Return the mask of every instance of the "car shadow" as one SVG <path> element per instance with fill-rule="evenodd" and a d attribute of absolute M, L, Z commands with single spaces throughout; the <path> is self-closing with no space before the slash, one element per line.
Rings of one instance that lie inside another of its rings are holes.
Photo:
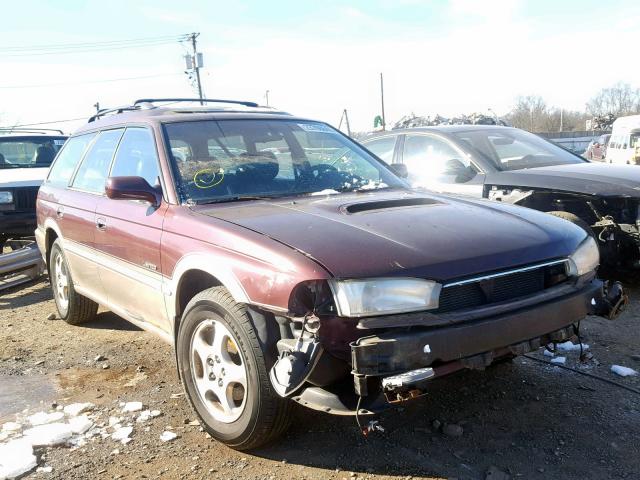
<path fill-rule="evenodd" d="M 0 291 L 0 311 L 13 309 L 24 305 L 35 304 L 53 299 L 51 288 L 47 277 L 43 276 L 35 280 L 8 288 Z"/>
<path fill-rule="evenodd" d="M 120 317 L 114 313 L 109 311 L 105 311 L 97 314 L 94 320 L 78 326 L 81 328 L 86 328 L 98 330 L 136 331 L 142 331 L 142 329 Z"/>
<path fill-rule="evenodd" d="M 512 362 L 495 366 L 484 371 L 469 371 L 434 381 L 427 396 L 394 408 L 379 417 L 385 432 L 362 436 L 353 418 L 337 417 L 301 409 L 296 412 L 290 432 L 281 442 L 252 453 L 276 461 L 334 471 L 354 472 L 358 478 L 370 474 L 401 476 L 470 479 L 484 478 L 490 468 L 496 468 L 514 478 L 545 478 L 549 471 L 559 478 L 611 478 L 614 469 L 635 455 L 635 448 L 622 440 L 632 442 L 640 433 L 640 425 L 625 420 L 625 412 L 603 416 L 602 411 L 611 410 L 613 401 L 619 411 L 629 407 L 635 398 L 620 398 L 599 382 L 520 357 Z M 460 436 L 448 435 L 442 430 L 444 424 L 456 424 L 464 429 Z M 602 452 L 598 445 L 616 445 L 614 450 L 586 455 L 585 452 Z M 349 473 L 337 476 L 349 478 Z"/>

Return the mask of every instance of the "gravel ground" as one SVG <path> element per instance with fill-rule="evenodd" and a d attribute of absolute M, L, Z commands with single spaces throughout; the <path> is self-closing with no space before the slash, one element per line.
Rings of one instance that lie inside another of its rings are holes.
<path fill-rule="evenodd" d="M 87 440 L 85 445 L 35 449 L 40 471 L 33 470 L 27 478 L 228 478 L 249 479 L 456 478 L 461 479 L 546 478 L 571 479 L 640 478 L 640 395 L 576 373 L 522 358 L 483 371 L 470 371 L 433 382 L 429 395 L 383 414 L 381 422 L 386 432 L 362 437 L 353 420 L 300 409 L 296 411 L 292 428 L 279 444 L 249 453 L 235 452 L 209 438 L 200 429 L 179 385 L 171 347 L 109 312 L 101 312 L 95 322 L 76 328 L 48 316 L 56 311 L 47 280 L 0 294 L 0 423 L 23 420 L 27 415 L 76 402 L 92 402 L 96 407 L 89 415 L 104 437 L 99 434 Z M 640 390 L 640 376 L 622 378 L 610 372 L 611 365 L 618 364 L 640 370 L 640 334 L 636 325 L 640 314 L 640 288 L 630 289 L 632 301 L 628 310 L 615 322 L 593 318 L 583 324 L 583 342 L 589 344 L 593 359 L 580 365 L 577 352 L 562 353 L 569 365 Z M 133 425 L 132 440 L 126 445 L 107 436 L 110 415 Z M 141 401 L 146 409 L 159 410 L 162 414 L 143 423 L 134 421 L 138 413 L 122 414 L 121 402 Z M 176 432 L 178 438 L 165 443 L 159 439 L 164 431 Z M 538 352 L 536 358 L 551 360 Z"/>

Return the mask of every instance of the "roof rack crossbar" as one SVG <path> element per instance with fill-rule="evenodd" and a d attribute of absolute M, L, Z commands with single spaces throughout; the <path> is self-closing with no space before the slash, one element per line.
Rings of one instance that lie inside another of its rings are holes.
<path fill-rule="evenodd" d="M 233 104 L 242 105 L 248 107 L 259 107 L 258 103 L 247 101 L 226 100 L 222 99 L 211 99 L 189 98 L 148 98 L 146 99 L 140 99 L 136 100 L 133 104 L 135 106 L 145 103 L 170 102 L 193 102 L 214 103 Z"/>
<path fill-rule="evenodd" d="M 0 127 L 0 132 L 17 133 L 40 133 L 44 134 L 48 132 L 56 132 L 64 136 L 64 131 L 58 129 L 38 128 L 31 128 L 9 127 Z"/>

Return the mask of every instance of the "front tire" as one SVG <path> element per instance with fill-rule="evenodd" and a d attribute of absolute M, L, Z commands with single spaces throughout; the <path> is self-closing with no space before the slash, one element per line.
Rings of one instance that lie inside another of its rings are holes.
<path fill-rule="evenodd" d="M 98 304 L 76 292 L 70 270 L 59 240 L 54 240 L 49 258 L 49 272 L 50 280 L 59 317 L 67 323 L 73 325 L 79 325 L 90 321 L 95 318 L 98 308 Z"/>
<path fill-rule="evenodd" d="M 271 386 L 265 357 L 252 322 L 244 306 L 236 303 L 224 287 L 213 287 L 198 294 L 186 306 L 177 337 L 176 351 L 179 374 L 190 402 L 206 431 L 214 438 L 237 450 L 247 450 L 256 448 L 274 440 L 282 434 L 289 425 L 291 402 L 278 396 Z"/>

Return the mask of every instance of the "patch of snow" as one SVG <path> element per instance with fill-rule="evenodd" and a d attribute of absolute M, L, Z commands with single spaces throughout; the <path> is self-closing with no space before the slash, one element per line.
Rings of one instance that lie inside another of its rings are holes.
<path fill-rule="evenodd" d="M 163 442 L 168 442 L 173 440 L 178 437 L 176 436 L 178 435 L 173 432 L 169 431 L 164 431 L 160 436 L 160 440 Z"/>
<path fill-rule="evenodd" d="M 17 439 L 4 444 L 0 444 L 0 479 L 13 478 L 19 477 L 32 470 L 37 466 L 37 459 L 33 453 L 33 449 L 30 443 L 23 439 Z"/>
<path fill-rule="evenodd" d="M 555 353 L 546 349 L 543 350 L 543 355 L 549 357 L 554 357 L 555 355 Z"/>
<path fill-rule="evenodd" d="M 567 341 L 562 343 L 558 343 L 556 346 L 557 350 L 562 352 L 579 351 L 580 349 L 580 344 L 574 344 L 570 341 Z M 589 344 L 582 344 L 583 351 L 589 348 Z"/>
<path fill-rule="evenodd" d="M 137 424 L 138 423 L 142 423 L 148 421 L 151 417 L 151 411 L 147 410 L 145 410 L 141 412 L 136 419 Z"/>
<path fill-rule="evenodd" d="M 18 431 L 22 429 L 22 425 L 18 423 L 14 422 L 8 422 L 4 424 L 3 423 L 2 430 L 4 432 L 14 432 Z"/>
<path fill-rule="evenodd" d="M 620 376 L 626 377 L 627 376 L 634 376 L 638 374 L 639 373 L 635 370 L 631 368 L 618 365 L 614 365 L 611 367 L 611 371 L 616 374 Z"/>
<path fill-rule="evenodd" d="M 88 402 L 84 403 L 75 403 L 65 406 L 63 410 L 65 414 L 75 417 L 82 413 L 90 411 L 95 407 L 93 403 Z"/>
<path fill-rule="evenodd" d="M 43 473 L 51 473 L 53 470 L 54 469 L 50 466 L 46 466 L 44 467 L 38 467 L 36 470 L 36 472 Z"/>
<path fill-rule="evenodd" d="M 339 192 L 333 189 L 325 189 L 323 190 L 311 193 L 311 196 L 317 196 L 334 194 L 338 194 Z"/>
<path fill-rule="evenodd" d="M 142 402 L 136 401 L 132 402 L 128 402 L 123 405 L 122 410 L 125 413 L 130 413 L 140 411 L 144 408 Z"/>
<path fill-rule="evenodd" d="M 162 414 L 160 410 L 152 410 L 150 413 L 151 417 L 154 418 L 158 417 Z"/>
<path fill-rule="evenodd" d="M 109 427 L 113 427 L 115 425 L 120 423 L 122 419 L 120 417 L 116 417 L 110 416 L 109 418 L 108 425 Z"/>
<path fill-rule="evenodd" d="M 562 356 L 558 357 L 556 357 L 551 359 L 550 362 L 554 364 L 565 364 L 566 360 L 566 357 Z"/>
<path fill-rule="evenodd" d="M 127 440 L 133 431 L 133 427 L 129 426 L 127 427 L 121 427 L 117 429 L 114 433 L 112 433 L 111 437 L 113 440 L 120 441 L 124 444 L 128 443 L 128 440 Z"/>
<path fill-rule="evenodd" d="M 34 414 L 28 417 L 27 420 L 32 426 L 42 425 L 57 422 L 64 418 L 64 414 L 61 412 L 48 413 L 43 411 Z"/>
<path fill-rule="evenodd" d="M 73 433 L 78 434 L 83 434 L 89 430 L 94 424 L 86 415 L 81 415 L 70 419 L 69 424 Z"/>
<path fill-rule="evenodd" d="M 52 423 L 50 424 L 40 425 L 24 431 L 25 439 L 33 446 L 55 446 L 64 444 L 72 437 L 73 433 L 69 424 L 61 423 Z"/>

